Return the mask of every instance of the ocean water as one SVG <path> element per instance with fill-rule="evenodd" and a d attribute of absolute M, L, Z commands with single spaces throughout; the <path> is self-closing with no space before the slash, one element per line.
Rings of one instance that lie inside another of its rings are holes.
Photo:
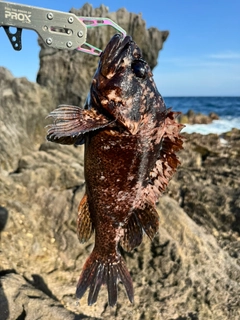
<path fill-rule="evenodd" d="M 210 124 L 200 124 L 188 125 L 181 131 L 191 133 L 195 132 L 203 134 L 207 134 L 212 133 L 220 134 L 229 131 L 233 128 L 237 128 L 240 129 L 240 97 L 163 97 L 167 107 L 171 107 L 175 111 L 179 111 L 185 114 L 188 110 L 192 110 L 196 113 L 200 113 L 208 115 L 211 112 L 217 113 L 220 118 L 219 120 L 215 120 Z"/>

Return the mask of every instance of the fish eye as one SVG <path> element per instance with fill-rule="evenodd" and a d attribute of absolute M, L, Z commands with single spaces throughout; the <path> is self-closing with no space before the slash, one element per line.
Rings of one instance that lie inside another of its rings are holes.
<path fill-rule="evenodd" d="M 132 62 L 131 66 L 132 70 L 137 77 L 141 78 L 145 78 L 146 74 L 147 74 L 147 70 L 145 62 L 140 60 L 136 60 Z"/>

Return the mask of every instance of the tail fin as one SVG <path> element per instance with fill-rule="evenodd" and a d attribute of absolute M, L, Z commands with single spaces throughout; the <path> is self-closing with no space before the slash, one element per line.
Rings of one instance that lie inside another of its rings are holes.
<path fill-rule="evenodd" d="M 117 256 L 117 260 L 111 261 L 108 260 L 104 261 L 100 261 L 94 251 L 93 251 L 87 260 L 83 268 L 79 281 L 78 281 L 76 294 L 77 298 L 81 299 L 89 287 L 88 301 L 88 305 L 94 304 L 97 300 L 100 289 L 103 284 L 107 284 L 108 296 L 108 302 L 111 307 L 115 305 L 117 301 L 117 284 L 119 279 L 125 287 L 128 297 L 131 303 L 133 303 L 134 295 L 133 291 L 133 287 L 131 277 L 123 260 L 121 256 Z"/>

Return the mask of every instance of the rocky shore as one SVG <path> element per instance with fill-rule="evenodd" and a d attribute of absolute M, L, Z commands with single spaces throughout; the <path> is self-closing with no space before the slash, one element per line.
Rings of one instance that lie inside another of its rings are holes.
<path fill-rule="evenodd" d="M 160 219 L 159 233 L 151 244 L 146 236 L 141 246 L 130 253 L 125 253 L 124 257 L 133 279 L 135 294 L 135 302 L 132 306 L 128 301 L 123 288 L 119 283 L 119 299 L 116 307 L 110 309 L 106 302 L 106 288 L 101 289 L 98 302 L 90 308 L 85 297 L 79 301 L 75 297 L 76 283 L 83 265 L 93 246 L 93 238 L 83 245 L 78 242 L 76 231 L 76 220 L 77 208 L 85 188 L 83 170 L 83 147 L 63 146 L 45 142 L 46 115 L 60 103 L 83 104 L 97 61 L 82 54 L 50 51 L 41 45 L 38 83 L 32 83 L 24 78 L 15 79 L 8 70 L 0 67 L 0 287 L 0 320 L 32 319 L 53 320 L 105 319 L 216 320 L 236 320 L 240 318 L 240 136 L 239 129 L 220 135 L 183 134 L 185 138 L 184 149 L 179 155 L 182 163 L 164 195 L 159 199 L 158 208 Z M 155 66 L 158 53 L 168 33 L 145 28 L 145 23 L 140 16 L 121 11 L 109 14 L 105 6 L 95 10 L 85 4 L 80 15 L 108 15 L 131 33 L 137 30 L 135 26 L 139 25 L 150 40 L 159 43 L 148 56 Z M 105 40 L 99 36 L 99 46 L 104 46 Z M 84 64 L 86 69 L 78 70 Z"/>
<path fill-rule="evenodd" d="M 212 123 L 213 120 L 219 120 L 219 116 L 216 113 L 212 112 L 211 112 L 207 115 L 202 114 L 200 113 L 196 113 L 192 110 L 190 110 L 185 114 L 181 114 L 178 118 L 179 123 L 186 124 L 207 124 Z"/>

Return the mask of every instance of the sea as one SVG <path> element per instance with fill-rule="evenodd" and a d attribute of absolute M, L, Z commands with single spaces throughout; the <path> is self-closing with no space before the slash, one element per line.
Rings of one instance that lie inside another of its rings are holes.
<path fill-rule="evenodd" d="M 216 113 L 219 116 L 220 120 L 215 120 L 210 124 L 197 124 L 191 125 L 187 124 L 185 128 L 181 131 L 184 132 L 191 133 L 195 132 L 200 133 L 204 135 L 212 133 L 219 134 L 219 135 L 225 132 L 231 131 L 232 128 L 240 129 L 240 97 L 163 97 L 167 107 L 171 107 L 175 111 L 179 111 L 185 114 L 191 109 L 196 113 L 201 113 L 207 115 L 212 112 Z"/>

